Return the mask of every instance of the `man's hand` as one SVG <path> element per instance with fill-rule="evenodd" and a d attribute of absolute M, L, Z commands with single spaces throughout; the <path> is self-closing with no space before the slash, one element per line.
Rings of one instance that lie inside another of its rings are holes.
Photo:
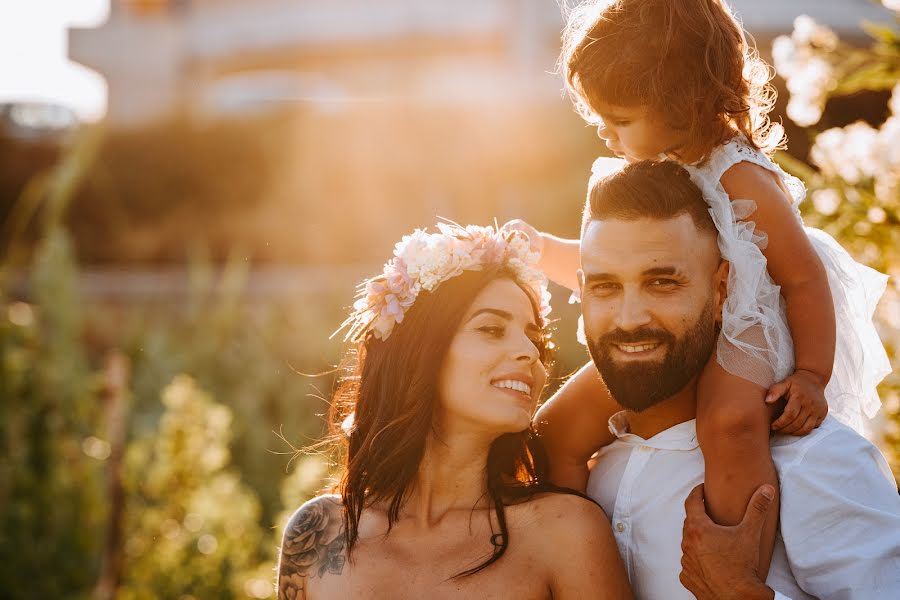
<path fill-rule="evenodd" d="M 769 599 L 774 598 L 774 592 L 759 580 L 758 569 L 761 532 L 775 492 L 773 486 L 766 484 L 757 489 L 751 498 L 741 524 L 732 527 L 718 526 L 708 516 L 704 507 L 703 484 L 694 488 L 685 501 L 686 517 L 683 529 L 681 583 L 700 600 Z"/>
<path fill-rule="evenodd" d="M 784 397 L 786 401 L 786 406 L 780 417 L 772 423 L 771 429 L 787 434 L 801 436 L 806 435 L 819 426 L 828 414 L 828 406 L 824 392 L 824 384 L 819 376 L 807 370 L 799 369 L 784 380 L 773 385 L 769 390 L 766 397 L 766 403 L 772 403 Z"/>

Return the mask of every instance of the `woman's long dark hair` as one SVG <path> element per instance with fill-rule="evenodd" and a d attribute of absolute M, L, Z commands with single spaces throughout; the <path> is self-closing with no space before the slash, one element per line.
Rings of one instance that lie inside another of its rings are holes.
<path fill-rule="evenodd" d="M 438 384 L 441 367 L 450 344 L 472 300 L 492 281 L 505 277 L 517 282 L 530 297 L 540 328 L 545 326 L 533 294 L 517 281 L 513 272 L 505 267 L 489 267 L 481 271 L 468 271 L 439 285 L 432 293 L 422 292 L 401 322 L 396 325 L 387 340 L 382 341 L 370 335 L 355 348 L 333 399 L 331 421 L 335 430 L 353 412 L 353 423 L 347 436 L 345 468 L 339 488 L 343 503 L 348 555 L 358 540 L 360 519 L 363 509 L 375 502 L 388 502 L 388 531 L 396 521 L 407 492 L 419 469 L 428 437 L 431 433 L 435 411 L 439 409 Z M 525 431 L 500 435 L 491 445 L 487 459 L 487 490 L 499 529 L 491 539 L 494 548 L 491 556 L 481 564 L 454 577 L 471 575 L 496 562 L 505 552 L 510 542 L 504 506 L 556 488 L 548 484 L 548 461 L 543 446 L 530 427 Z M 547 343 L 541 343 L 541 359 L 546 366 L 549 361 Z"/>

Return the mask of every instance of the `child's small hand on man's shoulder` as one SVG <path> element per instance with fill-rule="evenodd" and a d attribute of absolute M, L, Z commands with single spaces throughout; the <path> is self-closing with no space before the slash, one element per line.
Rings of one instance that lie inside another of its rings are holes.
<path fill-rule="evenodd" d="M 799 369 L 784 380 L 772 386 L 767 393 L 766 402 L 771 404 L 782 398 L 787 402 L 783 412 L 772 424 L 772 429 L 781 433 L 800 436 L 805 436 L 820 425 L 827 415 L 828 411 L 828 405 L 825 397 L 824 386 L 819 376 L 809 371 L 803 369 Z"/>

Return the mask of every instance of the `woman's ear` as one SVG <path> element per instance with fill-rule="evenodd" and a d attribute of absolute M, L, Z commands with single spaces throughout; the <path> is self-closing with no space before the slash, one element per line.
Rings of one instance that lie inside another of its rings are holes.
<path fill-rule="evenodd" d="M 725 260 L 721 260 L 715 273 L 713 282 L 715 294 L 715 312 L 716 322 L 720 324 L 722 320 L 722 309 L 727 298 L 728 286 L 728 281 L 730 269 L 730 263 Z"/>

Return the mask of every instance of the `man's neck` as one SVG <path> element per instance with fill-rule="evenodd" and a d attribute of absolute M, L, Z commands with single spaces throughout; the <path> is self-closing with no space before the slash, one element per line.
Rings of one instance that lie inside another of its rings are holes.
<path fill-rule="evenodd" d="M 696 418 L 697 379 L 693 378 L 680 392 L 640 412 L 628 410 L 626 412 L 630 432 L 644 439 L 648 439 L 676 425 Z"/>

